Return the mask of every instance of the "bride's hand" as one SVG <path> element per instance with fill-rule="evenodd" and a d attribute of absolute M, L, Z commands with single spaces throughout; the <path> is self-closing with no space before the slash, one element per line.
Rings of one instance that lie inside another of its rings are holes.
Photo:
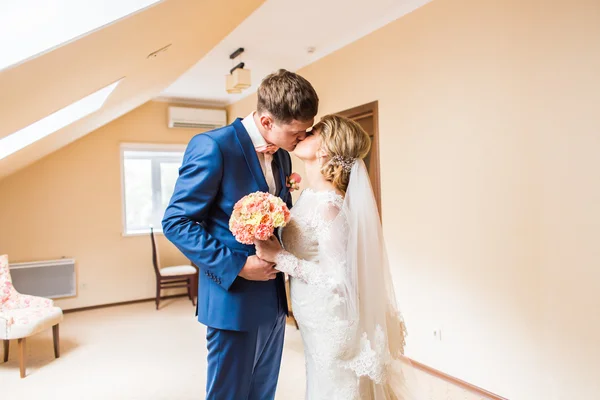
<path fill-rule="evenodd" d="M 282 248 L 279 242 L 275 236 L 271 236 L 268 240 L 264 241 L 256 240 L 255 243 L 256 251 L 256 255 L 262 260 L 270 262 L 274 262 L 276 257 L 282 250 Z"/>

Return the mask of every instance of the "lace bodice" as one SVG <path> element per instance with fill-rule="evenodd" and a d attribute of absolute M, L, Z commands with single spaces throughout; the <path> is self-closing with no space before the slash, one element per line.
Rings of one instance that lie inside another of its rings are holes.
<path fill-rule="evenodd" d="M 296 279 L 323 289 L 333 290 L 336 284 L 335 279 L 343 262 L 343 254 L 328 254 L 328 258 L 336 257 L 333 264 L 319 263 L 319 251 L 330 244 L 332 236 L 331 227 L 333 221 L 342 210 L 343 200 L 342 196 L 333 191 L 317 192 L 307 189 L 302 194 L 298 202 L 291 211 L 292 219 L 283 232 L 282 239 L 286 251 L 278 257 L 277 264 L 282 268 L 287 268 L 286 272 Z M 329 248 L 329 253 L 335 249 Z M 322 257 L 324 252 L 320 251 Z"/>

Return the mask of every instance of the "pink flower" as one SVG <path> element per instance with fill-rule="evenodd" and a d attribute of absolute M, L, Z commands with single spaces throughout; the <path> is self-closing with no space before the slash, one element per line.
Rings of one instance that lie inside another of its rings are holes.
<path fill-rule="evenodd" d="M 288 208 L 286 206 L 283 210 L 284 216 L 284 220 L 286 224 L 289 222 L 291 218 L 291 214 Z"/>
<path fill-rule="evenodd" d="M 244 225 L 246 226 L 240 226 L 235 230 L 234 235 L 237 241 L 241 243 L 251 245 L 249 244 L 254 244 L 254 240 L 255 236 L 253 227 L 249 225 Z"/>
<path fill-rule="evenodd" d="M 299 174 L 294 172 L 290 175 L 289 179 L 292 180 L 297 183 L 300 183 L 302 179 L 300 175 Z"/>
<path fill-rule="evenodd" d="M 299 189 L 299 185 L 302 179 L 300 175 L 299 174 L 294 172 L 287 179 L 286 187 L 290 188 L 290 192 L 292 192 Z"/>
<path fill-rule="evenodd" d="M 273 222 L 273 220 L 271 216 L 267 214 L 265 215 L 264 215 L 261 221 L 261 225 L 267 225 L 272 226 Z"/>
<path fill-rule="evenodd" d="M 256 238 L 260 240 L 265 240 L 270 239 L 268 238 L 272 236 L 274 230 L 272 225 L 264 224 L 260 224 L 262 225 L 259 225 L 256 231 Z"/>

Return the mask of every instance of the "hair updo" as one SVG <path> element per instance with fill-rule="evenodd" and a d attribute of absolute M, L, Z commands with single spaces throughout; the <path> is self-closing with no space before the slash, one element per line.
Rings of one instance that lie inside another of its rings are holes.
<path fill-rule="evenodd" d="M 314 126 L 313 130 L 317 131 L 321 138 L 321 148 L 325 151 L 327 155 L 321 168 L 321 172 L 328 181 L 332 182 L 335 187 L 342 192 L 346 192 L 350 178 L 351 168 L 355 161 L 359 159 L 363 159 L 368 155 L 371 145 L 371 141 L 369 136 L 365 131 L 357 122 L 341 116 L 335 115 L 326 115 Z"/>

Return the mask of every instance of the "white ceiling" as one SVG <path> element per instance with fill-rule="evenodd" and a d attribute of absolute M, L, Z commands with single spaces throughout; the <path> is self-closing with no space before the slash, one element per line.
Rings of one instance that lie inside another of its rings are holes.
<path fill-rule="evenodd" d="M 355 41 L 429 2 L 430 0 L 302 0 L 267 0 L 197 63 L 160 94 L 159 99 L 197 102 L 198 104 L 215 105 L 230 104 L 256 91 L 259 83 L 266 75 L 280 68 L 295 71 Z M 245 62 L 246 68 L 251 70 L 253 86 L 236 95 L 227 94 L 225 90 L 225 76 L 238 61 Z M 239 47 L 243 47 L 246 51 L 235 62 L 229 59 L 229 55 Z M 315 48 L 311 55 L 307 50 L 310 46 Z"/>

